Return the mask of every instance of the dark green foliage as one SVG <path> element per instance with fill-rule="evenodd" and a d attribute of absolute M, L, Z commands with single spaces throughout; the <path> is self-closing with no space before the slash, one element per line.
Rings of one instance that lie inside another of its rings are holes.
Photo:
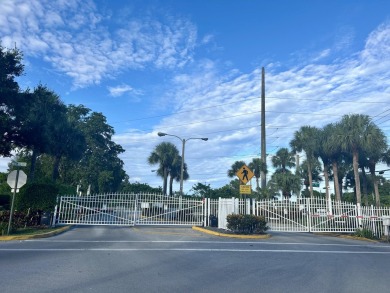
<path fill-rule="evenodd" d="M 55 207 L 57 195 L 59 190 L 57 186 L 53 184 L 33 183 L 25 186 L 17 196 L 16 195 L 15 202 L 16 210 L 23 211 L 27 211 L 29 208 L 33 211 L 52 211 Z"/>
<path fill-rule="evenodd" d="M 128 193 L 152 193 L 161 194 L 162 192 L 162 187 L 154 188 L 145 183 L 141 183 L 137 182 L 133 183 L 127 183 L 129 182 L 125 183 L 124 183 L 121 189 L 121 192 Z"/>
<path fill-rule="evenodd" d="M 265 232 L 268 228 L 266 224 L 267 224 L 265 218 L 261 216 L 247 215 L 232 214 L 227 216 L 227 228 L 237 233 L 242 234 L 261 234 Z"/>
<path fill-rule="evenodd" d="M 28 226 L 30 227 L 39 226 L 40 222 L 41 214 L 37 212 L 31 213 L 33 212 L 23 212 L 17 211 L 13 213 L 11 232 L 15 232 L 17 230 L 15 229 L 23 228 Z M 10 213 L 9 211 L 0 211 L 0 235 L 4 235 L 7 233 Z"/>
<path fill-rule="evenodd" d="M 0 194 L 0 210 L 4 209 L 6 210 L 10 208 L 10 203 L 11 199 L 10 195 L 6 194 Z"/>
<path fill-rule="evenodd" d="M 361 229 L 357 229 L 354 235 L 354 236 L 370 239 L 375 239 L 377 238 L 373 232 L 372 230 L 365 228 Z"/>

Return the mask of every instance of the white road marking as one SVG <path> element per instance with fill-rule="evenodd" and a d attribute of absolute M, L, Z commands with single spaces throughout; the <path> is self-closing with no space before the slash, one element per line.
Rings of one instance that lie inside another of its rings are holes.
<path fill-rule="evenodd" d="M 59 240 L 37 239 L 32 239 L 28 240 L 22 240 L 28 242 L 38 242 L 61 243 L 153 243 L 184 243 L 207 244 L 245 244 L 268 245 L 291 245 L 314 246 L 328 246 L 353 247 L 362 247 L 385 248 L 390 249 L 390 245 L 384 245 L 380 244 L 376 245 L 350 244 L 341 244 L 311 243 L 296 243 L 270 242 L 248 241 L 192 241 L 182 240 L 184 241 L 154 240 L 151 241 L 147 240 L 138 240 L 140 241 L 132 240 Z"/>
<path fill-rule="evenodd" d="M 184 248 L 153 248 L 149 249 L 145 248 L 119 248 L 115 249 L 111 248 L 72 248 L 68 249 L 54 248 L 39 248 L 35 249 L 31 248 L 24 248 L 16 249 L 12 248 L 6 249 L 8 248 L 1 249 L 0 247 L 0 251 L 14 252 L 18 252 L 22 251 L 27 252 L 65 252 L 84 251 L 99 252 L 103 251 L 116 252 L 126 252 L 149 251 L 171 251 L 194 252 L 244 252 L 285 253 L 312 253 L 316 254 L 320 253 L 325 254 L 390 254 L 390 252 L 382 251 L 340 251 L 304 250 L 281 250 L 269 249 L 271 250 L 263 249 L 216 249 Z"/>

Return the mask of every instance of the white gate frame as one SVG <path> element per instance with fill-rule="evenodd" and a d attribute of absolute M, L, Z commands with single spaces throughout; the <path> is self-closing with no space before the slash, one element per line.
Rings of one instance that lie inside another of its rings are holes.
<path fill-rule="evenodd" d="M 143 193 L 139 194 L 129 193 L 125 194 L 115 193 L 109 194 L 82 196 L 63 196 L 59 197 L 59 206 L 55 208 L 53 220 L 53 225 L 112 225 L 132 226 L 137 225 L 204 225 L 204 202 L 200 199 L 191 199 L 171 197 L 158 194 L 151 194 Z"/>

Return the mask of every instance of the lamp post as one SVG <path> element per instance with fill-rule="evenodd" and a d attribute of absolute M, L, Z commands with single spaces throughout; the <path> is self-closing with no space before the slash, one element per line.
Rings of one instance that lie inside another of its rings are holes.
<path fill-rule="evenodd" d="M 184 167 L 184 163 L 185 145 L 186 141 L 193 139 L 199 139 L 207 142 L 208 138 L 191 138 L 185 139 L 175 135 L 159 132 L 158 131 L 157 135 L 161 137 L 164 136 L 172 136 L 178 138 L 182 143 L 182 155 L 181 166 L 180 185 L 180 194 L 182 197 L 183 193 L 183 179 Z"/>

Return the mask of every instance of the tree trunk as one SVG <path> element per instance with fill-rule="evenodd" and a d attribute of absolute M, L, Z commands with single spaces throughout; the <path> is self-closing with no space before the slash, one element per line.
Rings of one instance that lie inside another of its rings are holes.
<path fill-rule="evenodd" d="M 163 195 L 167 195 L 167 183 L 168 171 L 166 167 L 164 167 L 164 171 L 163 184 Z"/>
<path fill-rule="evenodd" d="M 367 182 L 366 173 L 364 167 L 360 169 L 362 169 L 363 191 L 364 198 L 365 204 L 367 207 L 368 205 L 368 193 Z"/>
<path fill-rule="evenodd" d="M 58 179 L 59 175 L 59 166 L 61 158 L 61 155 L 57 155 L 56 157 L 55 155 L 54 165 L 53 163 L 52 179 L 54 182 Z"/>
<path fill-rule="evenodd" d="M 307 167 L 308 165 L 308 175 L 309 179 L 310 193 L 310 197 L 313 198 L 314 196 L 313 189 L 312 178 L 312 174 L 311 165 L 308 161 Z"/>
<path fill-rule="evenodd" d="M 358 161 L 359 155 L 357 150 L 354 150 L 353 153 L 353 165 L 355 181 L 356 193 L 356 200 L 358 204 L 361 204 L 361 197 L 360 180 L 358 166 Z"/>
<path fill-rule="evenodd" d="M 328 167 L 324 162 L 324 170 L 323 170 L 325 181 L 325 191 L 326 197 L 325 197 L 327 201 L 329 198 L 329 180 Z"/>
<path fill-rule="evenodd" d="M 333 161 L 332 162 L 332 167 L 334 178 L 334 186 L 336 198 L 336 201 L 341 201 L 340 190 L 339 182 L 338 177 L 338 170 L 337 161 L 335 160 Z"/>
<path fill-rule="evenodd" d="M 173 183 L 174 179 L 172 175 L 170 175 L 169 182 L 169 195 L 172 196 L 173 194 Z"/>
<path fill-rule="evenodd" d="M 374 187 L 375 199 L 376 207 L 380 207 L 380 196 L 379 192 L 377 176 L 375 174 L 375 163 L 371 164 L 370 165 L 370 171 L 373 182 Z"/>
<path fill-rule="evenodd" d="M 34 146 L 32 153 L 31 159 L 30 172 L 28 181 L 31 182 L 35 181 L 34 180 L 35 174 L 36 162 L 38 154 Z"/>

